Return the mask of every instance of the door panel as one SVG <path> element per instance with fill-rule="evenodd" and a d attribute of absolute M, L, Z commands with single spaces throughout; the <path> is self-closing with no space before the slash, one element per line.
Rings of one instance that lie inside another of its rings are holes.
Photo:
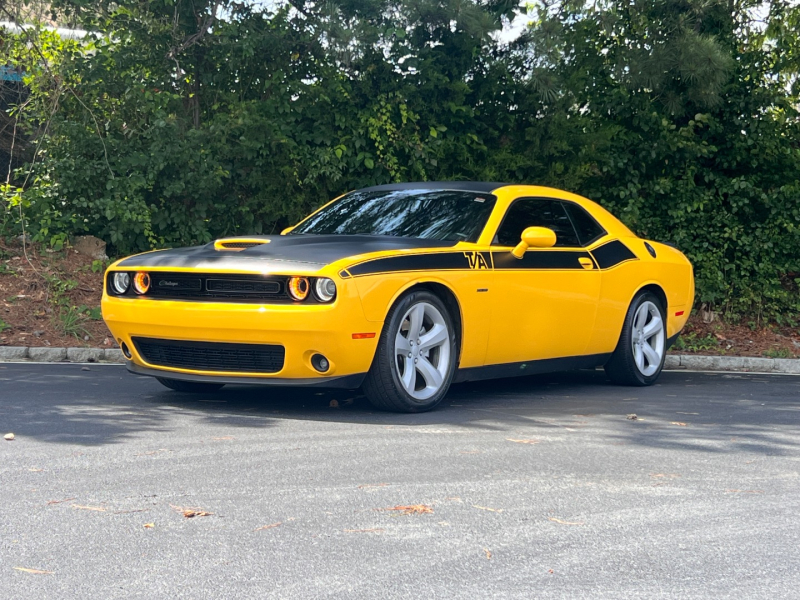
<path fill-rule="evenodd" d="M 581 237 L 561 201 L 544 198 L 521 198 L 512 203 L 495 236 L 496 247 L 492 249 L 494 276 L 492 295 L 497 303 L 492 311 L 486 364 L 495 364 L 584 355 L 592 337 L 600 291 L 601 278 L 597 263 L 589 252 L 581 247 Z M 522 230 L 532 226 L 548 227 L 556 232 L 556 245 L 552 248 L 529 248 L 521 260 L 509 252 L 518 243 Z"/>
<path fill-rule="evenodd" d="M 601 281 L 600 272 L 594 265 L 590 270 L 582 265 L 579 259 L 588 257 L 588 253 L 578 250 L 529 249 L 521 260 L 517 259 L 507 250 L 492 251 L 495 268 L 492 290 L 496 303 L 491 314 L 492 323 L 486 359 L 486 364 L 494 364 L 583 355 L 592 336 Z"/>

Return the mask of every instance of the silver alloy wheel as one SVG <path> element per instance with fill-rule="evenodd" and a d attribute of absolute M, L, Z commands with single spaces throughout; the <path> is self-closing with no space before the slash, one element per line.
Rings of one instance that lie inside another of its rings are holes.
<path fill-rule="evenodd" d="M 654 375 L 660 367 L 665 350 L 665 329 L 661 314 L 657 306 L 652 301 L 645 301 L 637 309 L 633 321 L 632 346 L 634 361 L 638 370 L 646 377 Z"/>
<path fill-rule="evenodd" d="M 418 400 L 426 400 L 436 394 L 441 388 L 447 376 L 451 358 L 450 334 L 447 323 L 439 310 L 433 305 L 427 302 L 420 302 L 410 307 L 401 320 L 400 325 L 395 337 L 395 367 L 402 386 L 409 395 Z"/>

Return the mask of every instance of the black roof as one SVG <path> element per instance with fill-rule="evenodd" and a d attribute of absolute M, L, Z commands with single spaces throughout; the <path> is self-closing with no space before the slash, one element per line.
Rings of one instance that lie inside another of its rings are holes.
<path fill-rule="evenodd" d="M 490 193 L 499 188 L 510 185 L 506 183 L 490 182 L 447 181 L 436 181 L 434 182 L 415 182 L 387 184 L 365 188 L 359 191 L 390 191 L 424 189 L 447 190 L 456 190 L 469 191 L 483 193 Z"/>

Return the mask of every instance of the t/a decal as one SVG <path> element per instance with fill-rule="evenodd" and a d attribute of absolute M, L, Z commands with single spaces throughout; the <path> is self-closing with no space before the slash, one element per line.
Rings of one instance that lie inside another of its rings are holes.
<path fill-rule="evenodd" d="M 474 251 L 472 252 L 463 252 L 464 257 L 466 258 L 469 264 L 469 268 L 475 270 L 479 270 L 490 269 L 486 260 L 483 254 L 479 252 Z"/>

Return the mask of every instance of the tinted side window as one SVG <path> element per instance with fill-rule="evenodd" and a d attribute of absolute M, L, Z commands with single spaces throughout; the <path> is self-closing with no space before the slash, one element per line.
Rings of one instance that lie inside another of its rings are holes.
<path fill-rule="evenodd" d="M 588 245 L 606 233 L 606 232 L 594 219 L 587 211 L 578 205 L 570 202 L 565 202 L 564 206 L 568 214 L 577 233 L 580 243 L 584 246 Z"/>
<path fill-rule="evenodd" d="M 503 246 L 516 246 L 520 241 L 523 230 L 529 227 L 536 226 L 551 228 L 556 234 L 556 247 L 574 247 L 580 245 L 579 241 L 571 222 L 561 202 L 553 200 L 541 199 L 524 199 L 515 201 L 508 211 L 496 235 L 496 243 Z"/>

